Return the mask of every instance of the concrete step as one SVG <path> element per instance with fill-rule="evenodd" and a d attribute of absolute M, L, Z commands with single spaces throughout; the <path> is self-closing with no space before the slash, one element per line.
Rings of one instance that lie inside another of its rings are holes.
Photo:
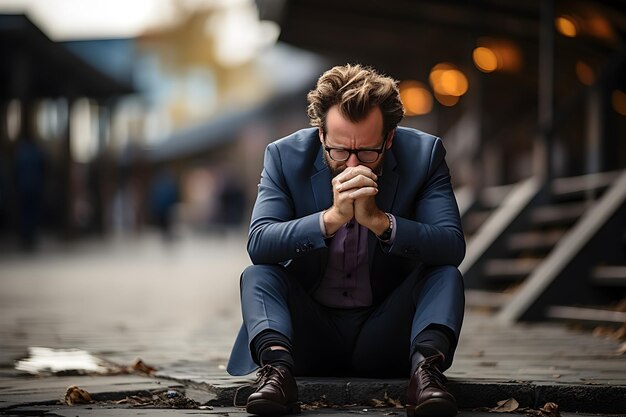
<path fill-rule="evenodd" d="M 626 288 L 626 265 L 606 265 L 594 268 L 591 278 L 593 283 L 596 285 L 606 287 L 617 287 Z"/>
<path fill-rule="evenodd" d="M 552 205 L 547 205 L 539 207 L 533 210 L 531 214 L 531 221 L 533 225 L 543 227 L 559 225 L 560 226 L 569 226 L 576 222 L 589 207 L 589 204 L 585 202 L 575 202 L 573 203 L 564 203 Z"/>
<path fill-rule="evenodd" d="M 559 198 L 569 197 L 567 198 L 577 197 L 582 198 L 587 197 L 589 192 L 599 191 L 609 186 L 621 173 L 621 171 L 613 171 L 607 172 L 597 173 L 573 177 L 561 178 L 553 180 L 552 185 L 552 194 Z"/>
<path fill-rule="evenodd" d="M 626 312 L 622 312 L 596 308 L 565 306 L 550 306 L 547 311 L 547 317 L 553 319 L 601 324 L 621 324 L 626 323 Z"/>
<path fill-rule="evenodd" d="M 554 229 L 556 230 L 544 231 L 531 231 L 512 234 L 507 241 L 507 245 L 510 250 L 515 252 L 526 251 L 539 251 L 543 252 L 548 251 L 553 248 L 556 243 L 562 238 L 566 231 L 562 229 Z"/>
<path fill-rule="evenodd" d="M 495 291 L 491 291 L 472 289 L 468 289 L 465 291 L 466 301 L 466 306 L 470 307 L 489 308 L 496 309 L 509 302 L 513 295 L 510 293 L 506 293 Z"/>
<path fill-rule="evenodd" d="M 529 275 L 543 260 L 539 258 L 520 258 L 516 259 L 491 259 L 486 261 L 483 272 L 488 279 L 502 281 L 516 281 Z"/>

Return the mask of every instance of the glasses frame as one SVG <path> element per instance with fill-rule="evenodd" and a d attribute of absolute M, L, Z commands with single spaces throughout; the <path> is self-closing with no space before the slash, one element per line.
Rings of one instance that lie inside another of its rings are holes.
<path fill-rule="evenodd" d="M 388 135 L 384 139 L 381 147 L 377 149 L 366 148 L 362 149 L 352 149 L 329 147 L 324 143 L 324 148 L 331 160 L 338 162 L 344 162 L 348 160 L 352 154 L 355 154 L 358 160 L 362 163 L 373 163 L 379 160 L 382 153 L 384 153 L 386 144 L 388 139 Z M 377 157 L 372 161 L 364 161 L 359 157 L 359 153 L 364 151 L 371 152 L 377 152 Z M 348 152 L 348 156 L 344 159 L 335 159 L 331 154 L 332 150 L 336 150 Z M 325 134 L 324 136 L 324 141 L 326 140 Z"/>

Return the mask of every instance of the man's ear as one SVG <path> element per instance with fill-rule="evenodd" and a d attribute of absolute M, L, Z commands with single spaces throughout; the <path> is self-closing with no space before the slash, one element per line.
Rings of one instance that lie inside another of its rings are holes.
<path fill-rule="evenodd" d="M 321 128 L 318 128 L 318 135 L 320 139 L 320 141 L 323 145 L 324 141 L 324 134 Z"/>
<path fill-rule="evenodd" d="M 385 148 L 388 149 L 390 149 L 392 145 L 393 139 L 395 135 L 396 129 L 394 129 L 388 133 L 388 139 L 387 139 Z"/>

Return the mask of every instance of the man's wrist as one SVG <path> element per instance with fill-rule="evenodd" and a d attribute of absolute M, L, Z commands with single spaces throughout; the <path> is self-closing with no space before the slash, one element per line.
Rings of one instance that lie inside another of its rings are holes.
<path fill-rule="evenodd" d="M 350 219 L 345 220 L 340 217 L 336 213 L 333 209 L 333 206 L 322 213 L 322 219 L 324 224 L 324 228 L 327 236 L 332 236 Z"/>
<path fill-rule="evenodd" d="M 393 217 L 389 214 L 385 212 L 381 212 L 382 214 L 382 222 L 383 226 L 382 230 L 375 231 L 377 238 L 383 241 L 388 241 L 391 237 L 393 229 Z"/>

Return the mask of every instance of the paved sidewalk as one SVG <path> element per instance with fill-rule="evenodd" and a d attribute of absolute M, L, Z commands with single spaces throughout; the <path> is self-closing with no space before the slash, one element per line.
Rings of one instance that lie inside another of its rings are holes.
<path fill-rule="evenodd" d="M 137 415 L 242 414 L 242 409 L 231 408 L 236 388 L 251 382 L 253 378 L 233 378 L 225 375 L 225 364 L 240 321 L 238 294 L 238 275 L 248 263 L 243 236 L 234 234 L 214 237 L 189 234 L 173 245 L 166 245 L 155 236 L 148 234 L 140 238 L 87 242 L 70 248 L 51 244 L 34 257 L 8 252 L 0 253 L 0 414 L 41 415 Z M 626 415 L 626 356 L 617 354 L 620 342 L 595 337 L 587 332 L 575 332 L 562 325 L 538 324 L 507 327 L 493 323 L 485 316 L 468 314 L 453 367 L 446 374 L 460 407 L 466 410 L 495 406 L 497 401 L 515 397 L 521 407 L 537 408 L 550 401 L 559 404 L 561 410 Z M 302 401 L 309 403 L 323 401 L 332 408 L 308 409 L 305 414 L 346 414 L 403 415 L 402 410 L 371 408 L 370 401 L 386 397 L 403 402 L 406 380 L 331 379 L 299 379 Z M 154 377 L 135 375 L 33 377 L 14 370 L 15 361 L 26 357 L 31 346 L 83 349 L 101 358 L 126 366 L 138 357 L 159 369 Z M 158 410 L 112 403 L 134 395 L 159 395 L 173 389 L 200 404 L 214 409 Z M 77 385 L 88 390 L 100 403 L 70 407 L 57 404 L 69 385 Z M 356 409 L 345 410 L 336 404 L 360 404 Z M 485 415 L 481 412 L 464 411 L 461 415 Z M 243 387 L 239 394 L 244 399 L 250 388 Z"/>

